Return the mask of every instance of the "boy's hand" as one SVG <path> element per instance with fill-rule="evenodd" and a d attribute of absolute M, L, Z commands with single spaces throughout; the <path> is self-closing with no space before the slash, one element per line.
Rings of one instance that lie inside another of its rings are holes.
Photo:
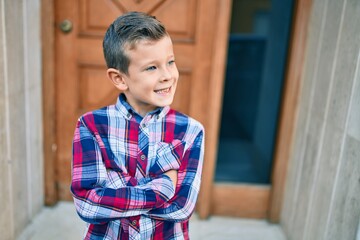
<path fill-rule="evenodd" d="M 165 173 L 171 170 L 178 170 L 180 167 L 183 155 L 184 155 L 185 142 L 181 140 L 176 139 L 171 142 L 172 143 L 162 142 L 158 142 L 156 146 L 156 161 L 152 164 L 154 165 L 150 166 L 149 173 L 150 176 L 157 176 Z"/>
<path fill-rule="evenodd" d="M 178 179 L 177 175 L 178 171 L 176 170 L 170 170 L 164 173 L 164 174 L 171 178 L 172 181 L 174 185 L 175 190 L 176 189 L 177 181 L 177 177 Z"/>

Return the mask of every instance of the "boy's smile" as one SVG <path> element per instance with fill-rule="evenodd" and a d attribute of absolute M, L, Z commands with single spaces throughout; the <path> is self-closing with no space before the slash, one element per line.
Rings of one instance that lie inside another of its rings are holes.
<path fill-rule="evenodd" d="M 160 107 L 168 106 L 172 103 L 176 89 L 179 74 L 175 62 L 172 43 L 170 37 L 166 36 L 157 41 L 141 40 L 135 44 L 135 47 L 126 51 L 130 61 L 128 70 L 128 74 L 120 73 L 124 89 L 118 88 L 123 91 L 126 96 L 128 102 L 140 115 L 144 116 L 148 112 Z"/>
<path fill-rule="evenodd" d="M 155 90 L 156 93 L 161 94 L 165 94 L 169 93 L 171 87 L 167 88 L 158 90 Z"/>

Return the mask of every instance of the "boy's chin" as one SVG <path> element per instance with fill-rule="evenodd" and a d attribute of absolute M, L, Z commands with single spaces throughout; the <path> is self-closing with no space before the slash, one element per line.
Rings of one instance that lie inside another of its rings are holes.
<path fill-rule="evenodd" d="M 163 99 L 159 101 L 158 101 L 156 105 L 159 107 L 163 107 L 171 105 L 173 102 L 174 97 L 172 97 L 167 99 Z"/>
<path fill-rule="evenodd" d="M 172 101 L 167 101 L 169 102 L 165 102 L 157 105 L 157 107 L 164 107 L 169 106 L 174 102 Z"/>

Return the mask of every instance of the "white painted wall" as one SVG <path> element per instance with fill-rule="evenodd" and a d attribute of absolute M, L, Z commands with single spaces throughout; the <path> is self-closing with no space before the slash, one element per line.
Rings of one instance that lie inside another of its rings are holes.
<path fill-rule="evenodd" d="M 360 213 L 360 0 L 314 0 L 312 16 L 309 30 L 306 63 L 303 82 L 294 148 L 288 171 L 286 189 L 281 221 L 284 230 L 290 240 L 331 240 L 354 240 L 356 236 Z"/>
<path fill-rule="evenodd" d="M 2 209 L 0 216 L 0 227 L 1 239 L 15 239 L 41 208 L 43 204 L 44 195 L 43 158 L 42 120 L 41 85 L 41 77 L 40 0 L 0 0 L 0 205 Z"/>

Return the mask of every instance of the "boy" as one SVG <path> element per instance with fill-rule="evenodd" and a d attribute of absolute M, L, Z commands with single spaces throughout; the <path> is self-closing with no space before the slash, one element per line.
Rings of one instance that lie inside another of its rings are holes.
<path fill-rule="evenodd" d="M 74 135 L 71 190 L 78 215 L 88 223 L 83 239 L 189 239 L 188 220 L 193 212 L 199 191 L 204 151 L 204 131 L 202 125 L 191 118 L 169 108 L 172 103 L 178 80 L 179 74 L 177 69 L 171 40 L 163 25 L 153 17 L 137 12 L 130 12 L 118 18 L 109 27 L 104 38 L 103 47 L 106 62 L 108 67 L 107 76 L 121 93 L 116 104 L 85 114 L 79 118 Z"/>

